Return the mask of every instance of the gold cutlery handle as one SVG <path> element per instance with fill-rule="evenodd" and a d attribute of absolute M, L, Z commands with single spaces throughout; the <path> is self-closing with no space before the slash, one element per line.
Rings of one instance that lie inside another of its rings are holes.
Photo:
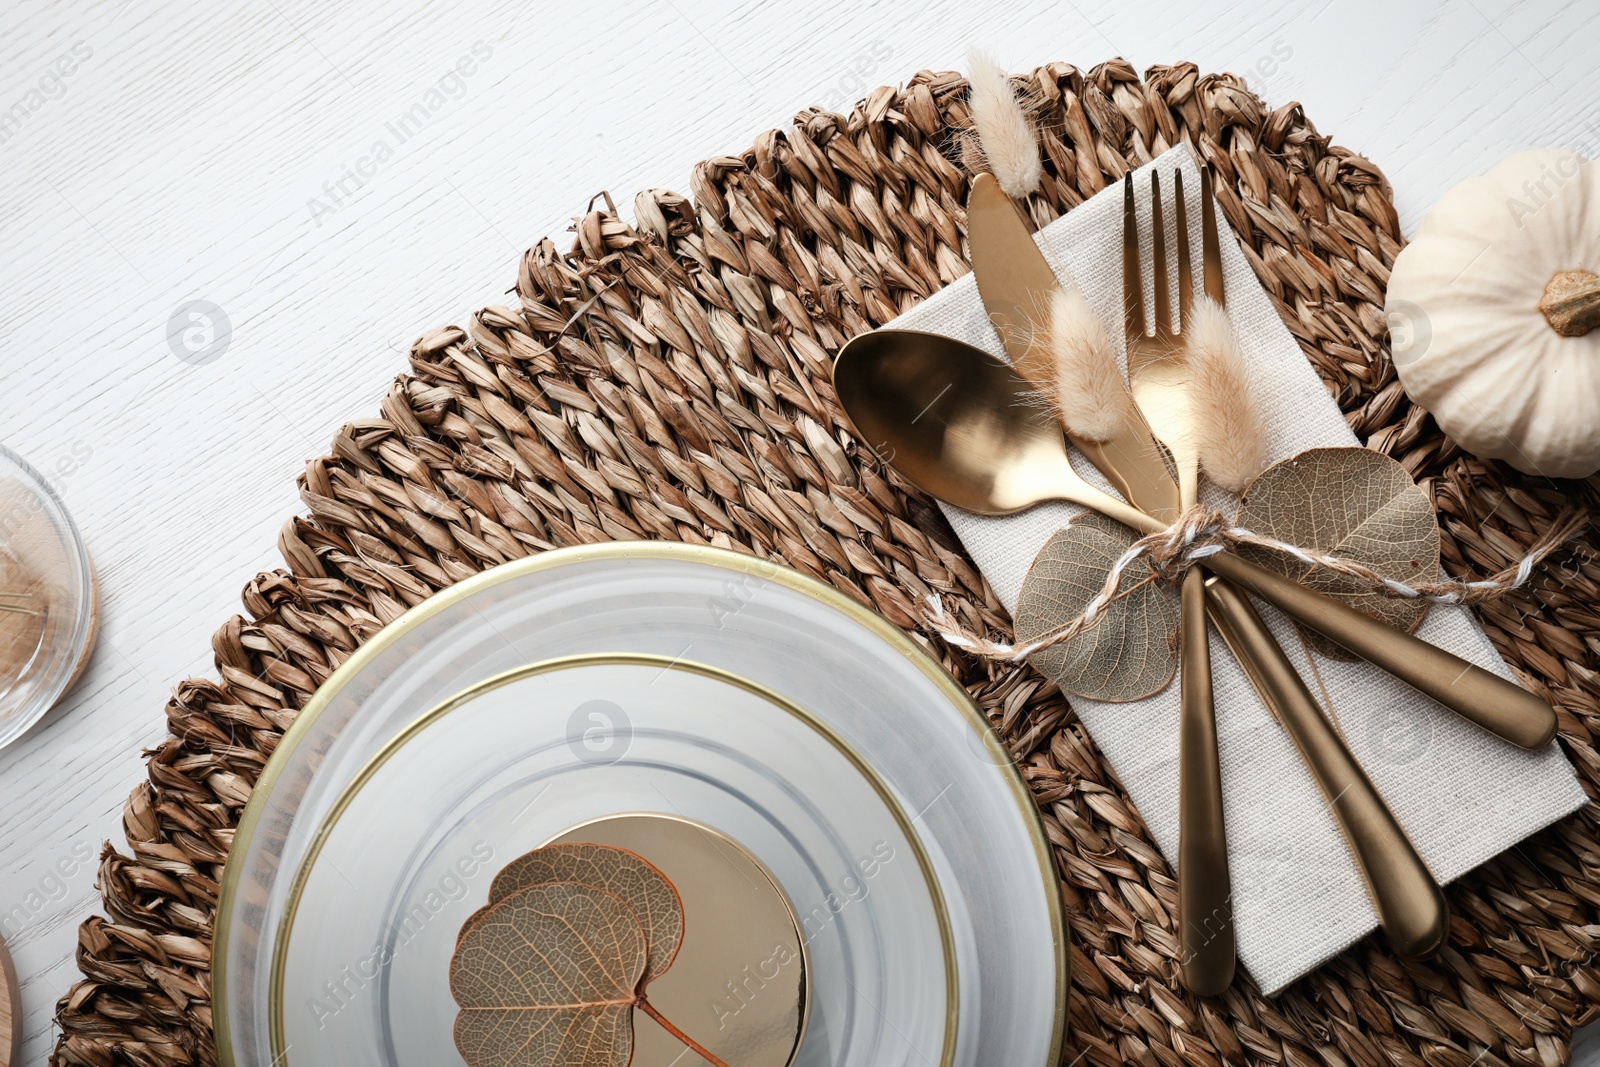
<path fill-rule="evenodd" d="M 1333 729 L 1245 595 L 1226 582 L 1213 579 L 1206 584 L 1207 602 L 1214 623 L 1259 691 L 1265 694 L 1320 789 L 1355 858 L 1390 944 L 1401 956 L 1422 957 L 1440 948 L 1448 931 L 1448 909 L 1440 886 L 1355 758 Z"/>
<path fill-rule="evenodd" d="M 1185 573 L 1181 590 L 1180 833 L 1178 855 L 1179 917 L 1183 982 L 1190 991 L 1201 996 L 1221 995 L 1232 983 L 1236 961 L 1234 923 L 1211 675 L 1204 575 L 1196 569 Z"/>
<path fill-rule="evenodd" d="M 1229 553 L 1219 553 L 1204 560 L 1204 567 L 1264 600 L 1490 732 L 1523 748 L 1538 749 L 1550 743 L 1557 731 L 1557 714 L 1544 700 L 1509 681 L 1414 636 L 1401 631 L 1267 569 Z"/>

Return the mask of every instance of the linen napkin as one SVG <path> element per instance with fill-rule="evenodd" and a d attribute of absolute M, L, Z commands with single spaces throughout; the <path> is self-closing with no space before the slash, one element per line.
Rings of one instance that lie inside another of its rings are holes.
<path fill-rule="evenodd" d="M 1214 688 L 1239 957 L 1264 993 L 1273 994 L 1375 929 L 1378 919 L 1343 839 L 1289 738 L 1271 717 L 1220 640 L 1212 636 Z M 1447 883 L 1583 804 L 1587 798 L 1558 745 L 1530 753 L 1492 736 L 1369 664 L 1336 662 L 1319 656 L 1316 663 L 1342 733 L 1437 878 Z M 1244 353 L 1273 462 L 1312 447 L 1360 444 L 1277 313 L 1230 232 L 1224 233 L 1222 253 L 1228 312 Z M 1134 703 L 1108 704 L 1072 697 L 1073 705 L 1140 811 L 1168 862 L 1177 865 L 1179 685 L 1175 682 L 1158 695 Z M 1106 189 L 1046 228 L 1038 238 L 1052 264 L 1076 283 L 1118 344 L 1121 337 L 1121 186 Z M 1079 508 L 1049 503 L 1013 517 L 983 517 L 945 506 L 950 523 L 1002 601 L 1013 612 L 1025 572 L 1043 545 Z M 949 335 L 1006 358 L 969 274 L 889 325 Z M 1508 678 L 1511 674 L 1467 609 L 1436 604 L 1417 635 Z M 1179 145 L 1141 169 L 1137 182 L 1145 265 L 1152 262 L 1147 170 L 1183 171 L 1190 220 L 1199 220 L 1199 175 L 1187 147 Z M 1291 623 L 1268 605 L 1257 603 L 1280 643 L 1320 700 L 1321 690 Z M 1235 502 L 1212 487 L 1205 503 L 1232 513 Z M 1075 455 L 1076 466 L 1091 482 L 1107 487 L 1087 461 Z M 1198 233 L 1191 242 L 1196 272 L 1201 261 Z"/>

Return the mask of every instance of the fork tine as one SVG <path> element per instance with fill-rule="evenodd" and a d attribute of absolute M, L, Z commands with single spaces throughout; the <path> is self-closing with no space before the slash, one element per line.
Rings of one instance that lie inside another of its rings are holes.
<path fill-rule="evenodd" d="M 1206 294 L 1220 306 L 1225 304 L 1220 248 L 1210 172 L 1202 167 L 1201 174 L 1202 221 L 1202 248 L 1204 287 Z"/>
<path fill-rule="evenodd" d="M 1180 335 L 1190 320 L 1193 300 L 1193 275 L 1191 259 L 1191 235 L 1188 223 L 1182 173 L 1180 169 L 1174 173 L 1176 223 L 1175 236 L 1177 247 L 1178 295 L 1178 331 Z"/>
<path fill-rule="evenodd" d="M 1135 341 L 1144 338 L 1146 334 L 1139 242 L 1133 181 L 1131 170 L 1124 179 L 1123 232 L 1123 274 L 1125 334 L 1128 351 L 1131 356 Z"/>
<path fill-rule="evenodd" d="M 1153 335 L 1159 338 L 1169 338 L 1172 334 L 1167 270 L 1165 226 L 1161 192 L 1158 172 L 1152 170 L 1151 188 L 1153 243 L 1154 322 Z"/>

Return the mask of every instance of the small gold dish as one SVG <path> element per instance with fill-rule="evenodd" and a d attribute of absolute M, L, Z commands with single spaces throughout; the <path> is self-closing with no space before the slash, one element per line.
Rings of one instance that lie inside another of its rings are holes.
<path fill-rule="evenodd" d="M 653 1005 L 725 1061 L 747 1067 L 789 1067 L 798 1052 L 810 1011 L 809 965 L 804 939 L 791 902 L 765 866 L 735 840 L 694 820 L 670 815 L 644 813 L 609 816 L 582 823 L 552 838 L 547 844 L 585 842 L 630 849 L 658 868 L 679 891 L 685 914 L 684 939 L 670 969 L 649 987 Z M 664 1067 L 685 1062 L 684 1045 L 642 1011 L 634 1009 L 634 1067 Z"/>

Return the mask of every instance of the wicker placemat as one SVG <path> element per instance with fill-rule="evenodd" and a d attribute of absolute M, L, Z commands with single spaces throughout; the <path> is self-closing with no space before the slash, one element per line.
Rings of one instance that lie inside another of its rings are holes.
<path fill-rule="evenodd" d="M 607 210 L 583 215 L 570 253 L 545 239 L 525 254 L 516 286 L 522 309 L 492 308 L 420 339 L 377 416 L 349 424 L 300 480 L 310 517 L 290 520 L 279 537 L 289 569 L 260 575 L 244 589 L 245 607 L 213 639 L 221 680 L 186 680 L 166 708 L 174 737 L 155 750 L 124 814 L 132 859 L 106 848 L 99 877 L 107 915 L 82 924 L 78 957 L 86 978 L 60 1001 L 57 1064 L 214 1064 L 209 987 L 210 928 L 223 861 L 250 788 L 296 710 L 359 642 L 433 592 L 484 567 L 558 545 L 642 537 L 711 544 L 781 560 L 871 604 L 901 626 L 916 627 L 915 605 L 931 590 L 970 627 L 1009 635 L 1009 622 L 930 502 L 873 464 L 849 435 L 828 383 L 830 356 L 847 337 L 888 320 L 964 272 L 964 79 L 923 72 L 901 90 L 879 88 L 849 117 L 807 110 L 740 156 L 717 157 L 695 168 L 691 198 L 654 189 L 635 200 L 636 227 Z M 1199 1002 L 1177 980 L 1174 879 L 1062 696 L 1030 670 L 975 662 L 930 639 L 930 647 L 974 694 L 1018 756 L 1044 813 L 1070 908 L 1074 964 L 1067 1060 L 1101 1067 L 1246 1062 L 1367 1066 L 1566 1063 L 1570 1030 L 1600 1010 L 1600 848 L 1593 805 L 1450 888 L 1454 916 L 1450 946 L 1431 964 L 1402 964 L 1374 937 L 1269 1001 L 1242 977 L 1224 997 Z M 1447 566 L 1456 575 L 1497 571 L 1525 549 L 1568 500 L 1595 508 L 1600 481 L 1553 484 L 1463 456 L 1402 393 L 1390 362 L 1381 307 L 1389 266 L 1402 243 L 1386 180 L 1369 161 L 1328 143 L 1293 104 L 1269 112 L 1235 75 L 1200 76 L 1191 64 L 1137 71 L 1117 60 L 1087 72 L 1054 63 L 1027 77 L 1048 156 L 1043 192 L 1028 205 L 1041 225 L 1181 139 L 1214 169 L 1220 202 L 1284 318 L 1364 439 L 1402 460 L 1438 501 Z M 1600 563 L 1588 544 L 1550 563 L 1529 591 L 1482 609 L 1491 637 L 1532 686 L 1561 707 L 1562 739 L 1592 796 L 1600 777 L 1593 732 L 1600 727 Z"/>

